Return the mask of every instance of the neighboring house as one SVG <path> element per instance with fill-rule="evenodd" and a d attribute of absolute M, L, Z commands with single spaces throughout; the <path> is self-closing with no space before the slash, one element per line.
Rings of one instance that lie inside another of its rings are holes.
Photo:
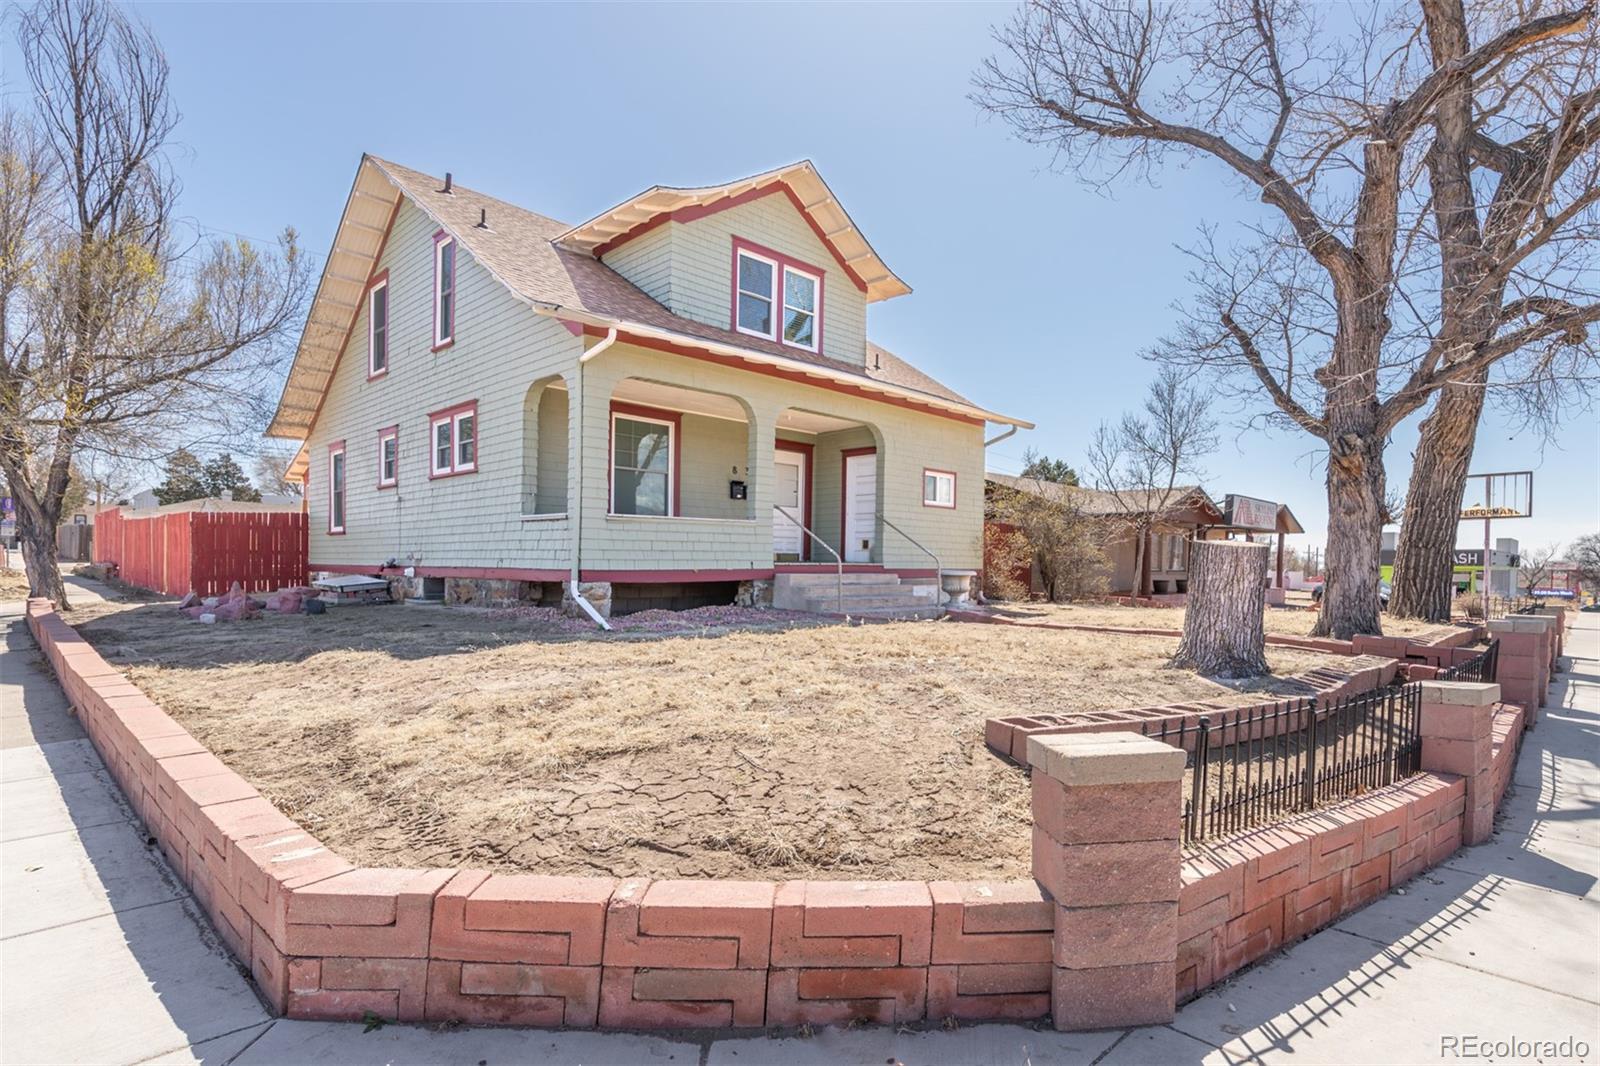
<path fill-rule="evenodd" d="M 1117 493 L 991 472 L 986 475 L 988 493 L 997 488 L 1028 492 L 1053 500 L 1109 525 L 1120 526 L 1142 513 L 1160 510 L 1146 538 L 1146 553 L 1152 562 L 1145 575 L 1144 588 L 1135 590 L 1136 542 L 1129 530 L 1110 532 L 1104 551 L 1107 558 L 1107 588 L 1112 595 L 1173 596 L 1188 593 L 1190 541 L 1196 539 L 1223 539 L 1263 532 L 1276 532 L 1278 539 L 1276 559 L 1270 567 L 1273 587 L 1284 587 L 1284 535 L 1304 531 L 1287 506 L 1278 504 L 1268 517 L 1276 517 L 1271 530 L 1232 522 L 1226 507 L 1219 506 L 1201 485 L 1177 486 L 1170 493 L 1123 490 Z M 1171 499 L 1166 507 L 1159 506 L 1163 498 Z M 1031 588 L 1037 589 L 1036 573 Z"/>
<path fill-rule="evenodd" d="M 311 522 L 310 567 L 323 572 L 403 575 L 413 592 L 476 600 L 541 600 L 578 591 L 600 608 L 730 601 L 738 594 L 805 605 L 804 586 L 832 585 L 835 551 L 854 571 L 850 579 L 886 601 L 930 602 L 935 569 L 974 570 L 980 565 L 985 422 L 1029 426 L 978 406 L 866 339 L 866 306 L 910 291 L 882 262 L 808 161 L 711 189 L 653 188 L 575 227 L 434 177 L 364 155 L 269 434 L 303 441 L 293 470 L 304 474 Z"/>

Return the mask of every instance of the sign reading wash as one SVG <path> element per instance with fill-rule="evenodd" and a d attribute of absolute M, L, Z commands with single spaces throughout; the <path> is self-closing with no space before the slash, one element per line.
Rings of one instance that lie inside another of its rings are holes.
<path fill-rule="evenodd" d="M 1226 525 L 1253 531 L 1276 531 L 1279 509 L 1278 503 L 1245 496 L 1228 494 L 1225 501 Z"/>

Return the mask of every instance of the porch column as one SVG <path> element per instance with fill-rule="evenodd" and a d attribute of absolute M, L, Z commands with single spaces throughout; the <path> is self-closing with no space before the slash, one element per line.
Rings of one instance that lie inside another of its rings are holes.
<path fill-rule="evenodd" d="M 1285 535 L 1284 531 L 1279 531 L 1277 542 L 1276 583 L 1276 587 L 1282 589 L 1285 584 Z"/>

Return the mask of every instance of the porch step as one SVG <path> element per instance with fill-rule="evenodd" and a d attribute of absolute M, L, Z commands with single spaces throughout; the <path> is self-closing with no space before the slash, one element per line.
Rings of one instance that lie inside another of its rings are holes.
<path fill-rule="evenodd" d="M 841 590 L 837 572 L 830 573 L 825 570 L 817 573 L 779 573 L 774 582 L 774 605 L 782 608 L 828 614 L 844 613 L 854 617 L 935 617 L 942 613 L 936 602 L 936 583 L 919 580 L 905 583 L 897 574 L 879 572 L 844 573 Z"/>

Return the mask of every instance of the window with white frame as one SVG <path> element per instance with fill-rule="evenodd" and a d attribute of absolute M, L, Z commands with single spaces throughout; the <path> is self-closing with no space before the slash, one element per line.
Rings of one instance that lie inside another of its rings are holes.
<path fill-rule="evenodd" d="M 382 488 L 396 486 L 398 474 L 398 427 L 393 427 L 380 432 L 378 446 L 378 487 Z"/>
<path fill-rule="evenodd" d="M 387 279 L 383 279 L 374 284 L 369 293 L 368 317 L 369 321 L 369 376 L 375 377 L 386 372 L 389 365 L 389 352 L 388 343 L 389 327 Z"/>
<path fill-rule="evenodd" d="M 737 315 L 736 328 L 740 332 L 769 338 L 773 338 L 775 317 L 774 311 L 775 293 L 778 265 L 773 261 L 741 248 L 737 254 Z"/>
<path fill-rule="evenodd" d="M 925 469 L 923 473 L 923 502 L 925 506 L 951 508 L 956 507 L 956 476 L 953 472 Z"/>
<path fill-rule="evenodd" d="M 329 533 L 345 533 L 346 517 L 346 455 L 343 441 L 330 448 L 328 462 L 329 488 Z"/>
<path fill-rule="evenodd" d="M 820 350 L 823 280 L 821 272 L 774 252 L 747 244 L 736 237 L 735 242 L 733 325 L 736 331 L 812 351 Z"/>
<path fill-rule="evenodd" d="M 814 276 L 789 266 L 784 266 L 784 288 L 783 339 L 785 343 L 815 351 L 817 347 L 817 298 L 820 280 Z"/>
<path fill-rule="evenodd" d="M 614 414 L 612 427 L 613 445 L 612 491 L 611 512 L 615 514 L 666 516 L 672 515 L 674 425 L 670 421 L 634 415 Z"/>
<path fill-rule="evenodd" d="M 430 434 L 431 476 L 439 477 L 476 471 L 477 440 L 476 431 L 476 403 L 430 415 Z"/>
<path fill-rule="evenodd" d="M 434 283 L 434 329 L 433 346 L 436 350 L 453 342 L 456 322 L 456 241 L 449 237 L 441 237 L 435 242 Z"/>

